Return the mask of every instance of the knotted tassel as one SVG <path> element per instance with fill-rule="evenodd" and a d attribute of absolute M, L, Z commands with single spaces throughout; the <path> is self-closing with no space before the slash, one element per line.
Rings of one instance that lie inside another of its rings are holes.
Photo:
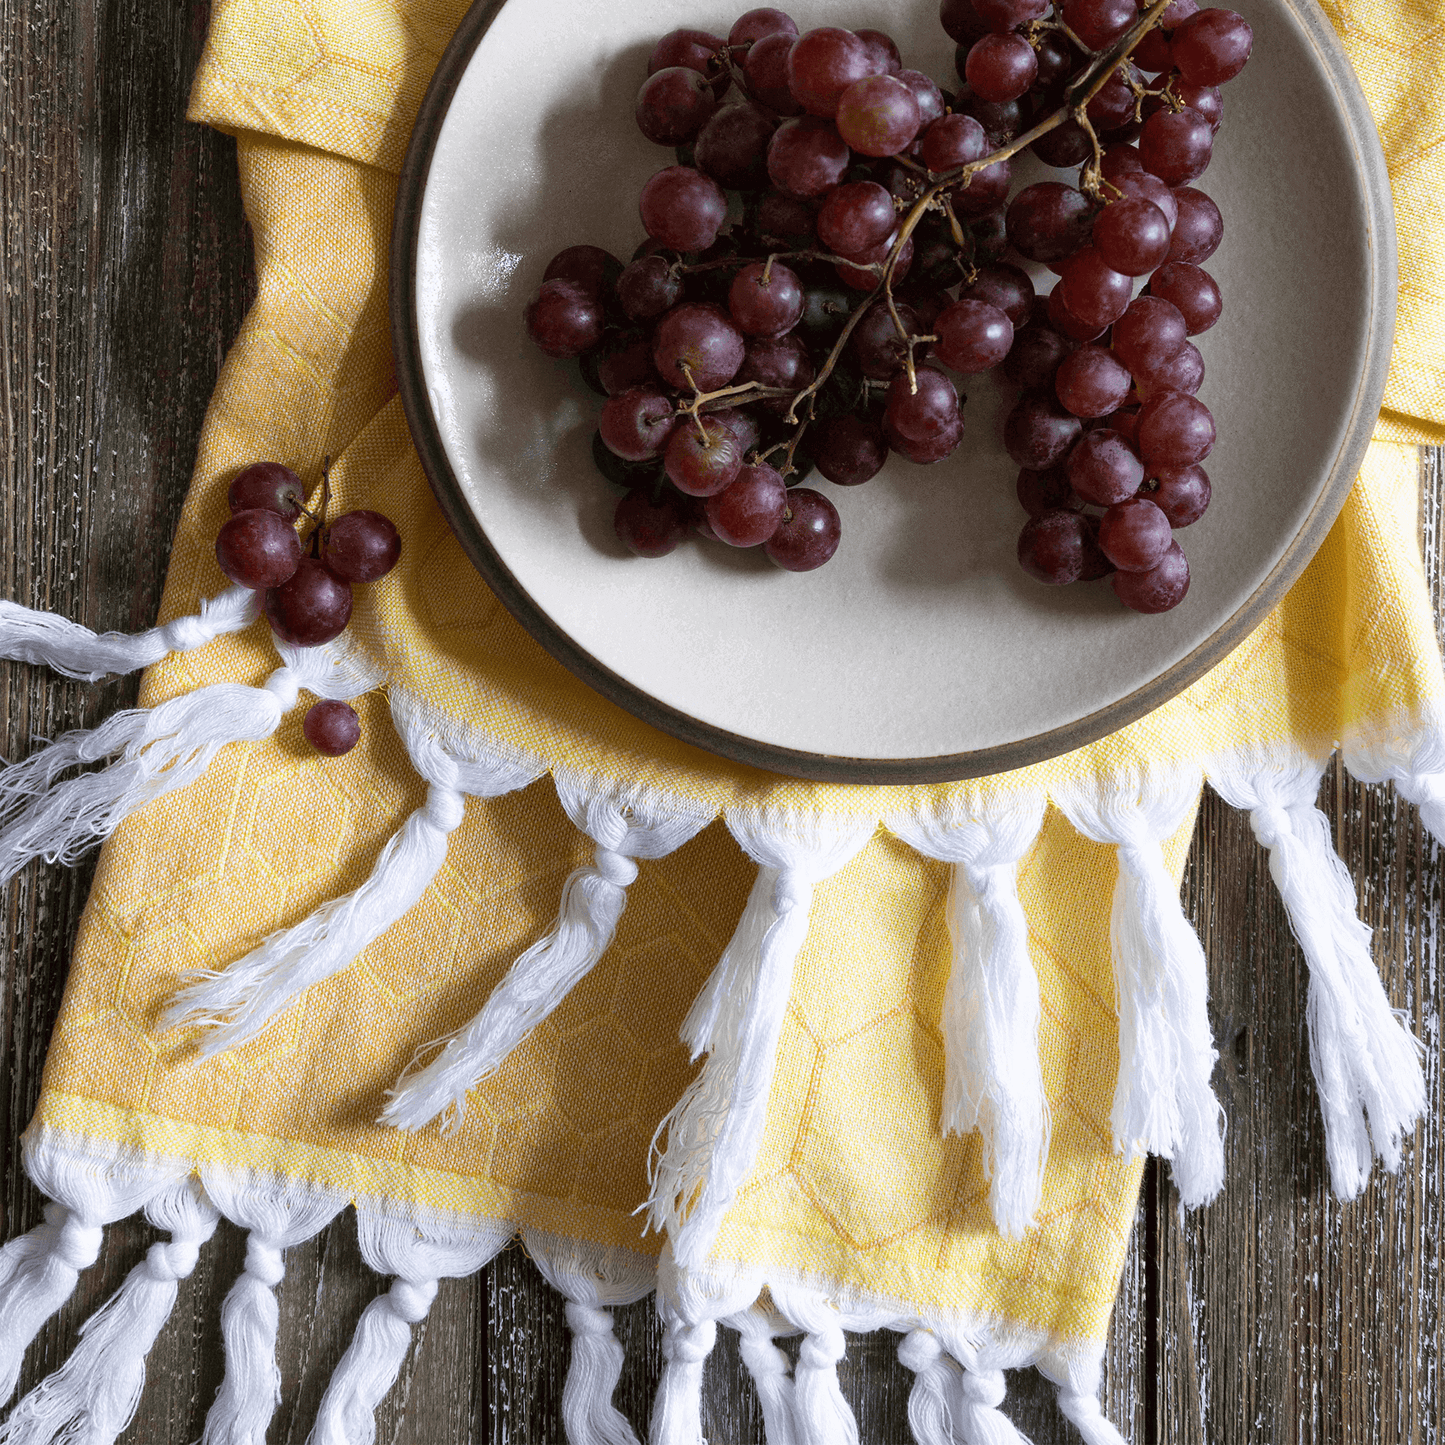
<path fill-rule="evenodd" d="M 1059 1389 L 1057 1397 L 1061 1412 L 1077 1427 L 1086 1445 L 1125 1445 L 1122 1435 L 1104 1415 L 1096 1392 L 1080 1391 L 1067 1386 Z"/>
<path fill-rule="evenodd" d="M 1269 852 L 1270 870 L 1309 968 L 1308 1023 L 1312 1066 L 1326 1128 L 1326 1149 L 1335 1194 L 1346 1200 L 1356 1197 L 1366 1184 L 1374 1151 L 1390 1173 L 1399 1169 L 1402 1137 L 1411 1131 L 1425 1108 L 1426 1096 L 1418 1043 L 1391 1007 L 1372 958 L 1370 930 L 1357 917 L 1353 882 L 1333 847 L 1328 821 L 1315 805 L 1323 765 L 1300 756 L 1288 761 L 1229 759 L 1209 768 L 1211 782 L 1231 806 L 1247 810 L 1257 839 Z"/>
<path fill-rule="evenodd" d="M 397 1276 L 389 1289 L 365 1306 L 352 1340 L 337 1365 L 321 1401 L 308 1445 L 372 1445 L 376 1432 L 375 1411 L 395 1383 L 410 1347 L 413 1325 L 424 1319 L 437 1293 L 439 1278 L 462 1278 L 482 1269 L 511 1238 L 511 1227 L 500 1223 L 469 1230 L 425 1220 L 400 1220 L 374 1212 L 367 1200 L 357 1202 L 357 1224 L 362 1256 L 374 1271 Z"/>
<path fill-rule="evenodd" d="M 62 674 L 82 681 L 95 681 L 106 676 L 126 674 L 157 663 L 172 652 L 195 650 L 221 635 L 242 631 L 260 615 L 260 593 L 237 585 L 213 598 L 201 600 L 199 614 L 179 617 L 166 624 L 135 634 L 108 632 L 100 634 L 55 614 L 33 610 L 8 601 L 0 601 L 0 657 L 45 665 Z"/>
<path fill-rule="evenodd" d="M 790 996 L 794 964 L 806 938 L 813 888 L 845 865 L 865 845 L 877 827 L 874 819 L 838 818 L 768 810 L 730 813 L 727 826 L 762 870 L 771 870 L 771 921 L 751 954 L 731 944 L 717 967 L 731 980 L 727 991 L 707 986 L 713 1006 L 713 1034 L 691 1040 L 708 1051 L 708 1060 L 660 1127 L 658 1137 L 666 1134 L 665 1150 L 654 1156 L 649 1211 L 651 1226 L 667 1232 L 680 1265 L 692 1268 L 703 1260 L 731 1203 L 753 1165 L 760 1144 L 782 1025 Z M 751 899 L 739 929 L 756 933 L 757 908 Z M 768 887 L 760 873 L 758 888 Z"/>
<path fill-rule="evenodd" d="M 625 1359 L 623 1348 L 614 1333 L 610 1309 L 643 1298 L 657 1282 L 654 1262 L 626 1250 L 591 1247 L 579 1241 L 525 1229 L 523 1238 L 526 1249 L 549 1284 L 567 1300 L 565 1315 L 572 1335 L 570 1360 L 561 1401 L 563 1421 L 569 1445 L 637 1445 L 637 1437 L 626 1419 L 612 1402 Z"/>
<path fill-rule="evenodd" d="M 1102 779 L 1092 788 L 1077 787 L 1056 799 L 1074 826 L 1093 841 L 1116 844 L 1119 870 L 1110 923 L 1119 1026 L 1120 1062 L 1111 1118 L 1116 1148 L 1128 1152 L 1148 1151 L 1169 1159 L 1183 1203 L 1191 1208 L 1215 1197 L 1223 1183 L 1222 1111 L 1209 1084 L 1216 1056 L 1207 1009 L 1207 962 L 1196 934 L 1182 912 L 1178 890 L 1165 865 L 1160 844 L 1178 832 L 1196 802 L 1201 782 L 1199 774 L 1182 769 L 1176 776 Z"/>
<path fill-rule="evenodd" d="M 418 903 L 446 859 L 450 835 L 464 820 L 464 795 L 495 797 L 524 786 L 541 773 L 540 765 L 505 753 L 482 757 L 473 749 L 457 757 L 423 713 L 393 697 L 394 720 L 415 768 L 429 784 L 427 799 L 384 846 L 367 881 L 352 893 L 327 902 L 302 922 L 270 936 L 259 948 L 218 971 L 200 970 L 185 976 L 197 980 L 179 991 L 164 1015 L 165 1027 L 202 1024 L 212 1026 L 196 1047 L 204 1058 L 257 1037 L 306 990 L 343 970 Z"/>
<path fill-rule="evenodd" d="M 898 1359 L 915 1377 L 907 1405 L 909 1425 L 916 1445 L 954 1445 L 953 1411 L 952 1402 L 958 1395 L 961 1367 L 947 1354 L 934 1334 L 927 1329 L 915 1329 L 904 1335 L 898 1346 Z"/>
<path fill-rule="evenodd" d="M 718 1321 L 749 1307 L 757 1298 L 762 1287 L 755 1278 L 742 1272 L 728 1282 L 709 1281 L 705 1290 L 675 1261 L 670 1241 L 657 1260 L 657 1308 L 664 1327 L 661 1349 L 663 1360 L 649 1431 L 649 1445 L 706 1445 L 701 1418 L 701 1387 L 705 1362 L 715 1343 Z"/>
<path fill-rule="evenodd" d="M 226 1364 L 222 1382 L 205 1421 L 201 1445 L 264 1445 L 268 1425 L 281 1396 L 276 1351 L 279 1310 L 274 1291 L 284 1276 L 283 1250 L 312 1237 L 340 1211 L 344 1199 L 311 1191 L 300 1183 L 244 1173 L 232 1174 L 206 1167 L 202 1172 L 203 1187 L 224 1216 L 248 1230 L 244 1270 L 225 1298 L 221 1312 L 221 1331 Z"/>
<path fill-rule="evenodd" d="M 87 1445 L 111 1445 L 132 1419 L 139 1404 L 147 1354 L 175 1306 L 179 1280 L 188 1277 L 196 1265 L 200 1248 L 213 1234 L 219 1216 L 191 1179 L 170 1187 L 146 1206 L 146 1215 L 155 1226 L 172 1234 L 170 1242 L 153 1244 L 144 1260 L 132 1269 L 118 1291 L 81 1327 L 79 1343 L 65 1364 L 22 1399 L 0 1430 L 3 1445 L 50 1445 L 54 1442 L 84 1440 Z"/>
<path fill-rule="evenodd" d="M 555 776 L 559 799 L 574 824 L 596 842 L 593 864 L 573 871 L 564 884 L 559 915 L 550 933 L 526 950 L 494 989 L 480 1013 L 449 1038 L 439 1055 L 423 1068 L 402 1077 L 383 1110 L 382 1122 L 404 1129 L 420 1129 L 439 1115 L 445 1115 L 444 1129 L 460 1123 L 467 1092 L 499 1068 L 514 1049 L 557 1008 L 574 986 L 596 965 L 609 945 L 626 904 L 627 889 L 638 873 L 635 860 L 665 857 L 696 834 L 710 819 L 707 809 L 633 790 L 599 794 L 596 779 L 563 773 Z"/>
<path fill-rule="evenodd" d="M 1379 735 L 1348 735 L 1341 740 L 1340 754 L 1348 770 L 1359 780 L 1374 783 L 1390 780 L 1402 796 L 1419 808 L 1421 820 L 1436 840 L 1445 847 L 1445 717 L 1430 712 L 1392 732 Z"/>
<path fill-rule="evenodd" d="M 259 687 L 215 683 L 149 709 L 120 712 L 92 732 L 70 732 L 24 761 L 0 771 L 0 884 L 36 857 L 72 863 L 91 845 L 109 836 L 125 817 L 157 798 L 189 785 L 205 772 L 214 756 L 229 743 L 258 741 L 271 736 L 304 687 L 322 697 L 350 698 L 374 685 L 375 677 L 343 662 L 333 648 L 293 648 L 277 642 L 285 663 Z M 100 760 L 114 758 L 106 768 L 57 782 L 60 771 Z"/>
<path fill-rule="evenodd" d="M 964 1367 L 958 1376 L 953 1414 L 957 1438 L 961 1445 L 1028 1445 L 1027 1440 L 999 1409 L 1006 1396 L 1005 1380 L 1001 1368 Z"/>
<path fill-rule="evenodd" d="M 982 1169 L 990 1184 L 990 1207 L 996 1225 L 1004 1236 L 1021 1237 L 1031 1225 L 1040 1202 L 1051 1120 L 1039 1061 L 1040 992 L 1028 947 L 1028 926 L 1017 893 L 1017 863 L 1037 836 L 1045 808 L 1043 797 L 1021 794 L 966 811 L 963 799 L 945 816 L 894 817 L 888 827 L 921 854 L 955 864 L 947 908 L 954 958 L 944 998 L 942 1018 L 945 1052 L 941 1130 L 964 1135 L 978 1129 L 982 1139 Z"/>
<path fill-rule="evenodd" d="M 804 1286 L 773 1280 L 769 1286 L 776 1309 L 789 1321 L 804 1332 L 794 1373 L 794 1413 L 797 1445 L 859 1445 L 857 1421 L 840 1388 L 835 1366 L 846 1355 L 845 1318 L 831 1303 Z"/>
<path fill-rule="evenodd" d="M 790 1333 L 792 1328 L 755 1304 L 752 1308 L 726 1318 L 723 1323 L 739 1331 L 739 1351 L 757 1390 L 763 1420 L 766 1445 L 798 1445 L 795 1390 L 788 1356 L 772 1342 L 776 1333 Z"/>

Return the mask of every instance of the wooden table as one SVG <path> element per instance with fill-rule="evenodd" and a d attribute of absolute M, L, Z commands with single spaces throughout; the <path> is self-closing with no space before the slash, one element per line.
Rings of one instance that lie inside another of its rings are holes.
<path fill-rule="evenodd" d="M 1445 984 L 1438 934 L 1445 866 L 1411 806 L 1331 771 L 1323 796 L 1396 1006 L 1406 1008 L 1424 1042 L 1431 1108 L 1397 1180 L 1376 1176 L 1361 1200 L 1344 1208 L 1329 1198 L 1319 1111 L 1305 1062 L 1305 970 L 1246 820 L 1207 795 L 1183 891 L 1210 958 L 1212 1010 L 1221 1059 L 1215 1079 L 1228 1116 L 1226 1191 L 1215 1205 L 1181 1220 L 1167 1169 L 1150 1163 L 1108 1354 L 1107 1411 L 1136 1443 L 1435 1442 L 1445 1391 L 1434 1353 L 1442 1325 L 1442 1209 L 1445 1175 L 1439 1035 Z M 0 497 L 0 595 L 105 628 L 140 629 L 153 621 L 207 398 L 252 294 L 249 238 L 239 202 L 232 142 L 181 120 L 207 19 L 206 0 L 0 0 L 0 410 L 6 483 Z M 475 1279 L 444 1283 L 398 1386 L 378 1414 L 382 1442 L 558 1441 L 566 1339 L 561 1307 L 516 1248 Z M 36 1224 L 42 1203 L 21 1172 L 19 1138 L 31 1114 L 91 868 L 31 867 L 4 891 L 4 1238 Z M 378 1282 L 361 1263 L 353 1224 L 345 1217 L 288 1256 L 279 1350 L 285 1393 L 269 1439 L 303 1442 L 330 1371 Z M 173 1445 L 196 1439 L 222 1372 L 219 1307 L 245 1252 L 240 1231 L 222 1225 L 151 1356 L 145 1396 L 127 1440 Z M 93 724 L 135 699 L 135 678 L 89 686 L 0 662 L 0 722 L 5 757 L 24 756 L 33 738 Z M 132 1220 L 109 1229 L 100 1260 L 29 1352 L 21 1390 L 65 1359 L 81 1324 L 140 1258 L 153 1233 Z M 896 1336 L 854 1340 L 841 1374 L 867 1442 L 906 1440 L 907 1374 L 893 1357 Z M 756 1405 L 734 1347 L 720 1346 L 709 1380 L 706 1430 L 713 1441 L 761 1441 Z M 618 1330 L 630 1352 L 618 1403 L 643 1430 L 659 1362 L 657 1323 L 647 1302 L 620 1312 Z M 1012 1377 L 1008 1411 L 1039 1445 L 1079 1438 L 1059 1417 L 1045 1384 L 1031 1371 Z M 1421 459 L 1425 557 L 1440 612 L 1445 471 L 1438 453 Z"/>

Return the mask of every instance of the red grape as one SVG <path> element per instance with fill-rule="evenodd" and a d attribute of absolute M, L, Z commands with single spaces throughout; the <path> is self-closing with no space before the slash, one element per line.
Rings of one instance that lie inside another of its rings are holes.
<path fill-rule="evenodd" d="M 648 75 L 669 67 L 683 66 L 699 71 L 710 78 L 715 96 L 719 100 L 731 84 L 731 76 L 722 59 L 726 46 L 721 38 L 703 31 L 683 28 L 675 30 L 663 36 L 654 47 L 648 62 Z"/>
<path fill-rule="evenodd" d="M 705 302 L 685 302 L 671 309 L 658 323 L 653 335 L 653 358 L 659 374 L 667 385 L 709 392 L 727 386 L 743 363 L 745 344 L 742 334 L 721 306 Z"/>
<path fill-rule="evenodd" d="M 1131 277 L 1137 277 L 1153 270 L 1163 263 L 1169 253 L 1171 238 L 1169 223 L 1163 212 L 1151 202 L 1142 198 L 1125 197 L 1106 206 L 1096 219 L 1093 230 L 1092 243 L 1106 264 L 1115 270 Z"/>
<path fill-rule="evenodd" d="M 1144 461 L 1151 467 L 1182 467 L 1204 460 L 1215 443 L 1216 432 L 1211 413 L 1196 397 L 1164 391 L 1153 396 L 1141 407 L 1139 427 L 1139 445 Z"/>
<path fill-rule="evenodd" d="M 1065 464 L 1066 475 L 1075 492 L 1087 502 L 1108 507 L 1136 494 L 1144 479 L 1144 466 L 1132 449 L 1118 433 L 1106 428 L 1099 428 L 1083 434 L 1069 452 Z"/>
<path fill-rule="evenodd" d="M 333 574 L 323 561 L 304 556 L 292 576 L 281 584 L 265 592 L 264 611 L 272 630 L 284 641 L 299 646 L 316 646 L 331 641 L 344 630 L 352 610 L 351 585 Z"/>
<path fill-rule="evenodd" d="M 844 91 L 837 104 L 836 124 L 839 135 L 853 151 L 872 157 L 891 156 L 907 148 L 917 136 L 921 122 L 919 107 L 912 89 L 895 75 L 872 75 L 855 82 Z"/>
<path fill-rule="evenodd" d="M 1008 241 L 1027 259 L 1044 263 L 1063 261 L 1088 243 L 1095 220 L 1096 208 L 1079 190 L 1057 182 L 1041 182 L 1026 187 L 1010 202 L 1006 215 Z"/>
<path fill-rule="evenodd" d="M 564 280 L 573 283 L 593 297 L 601 299 L 615 283 L 622 269 L 621 263 L 607 251 L 595 246 L 584 244 L 566 248 L 551 259 L 543 275 L 543 281 Z"/>
<path fill-rule="evenodd" d="M 1174 305 L 1182 315 L 1189 335 L 1194 335 L 1210 328 L 1217 322 L 1222 311 L 1222 299 L 1218 286 L 1209 274 L 1196 265 L 1184 262 L 1169 262 L 1154 273 L 1149 284 L 1149 293 Z"/>
<path fill-rule="evenodd" d="M 697 136 L 694 146 L 694 163 L 697 169 L 726 189 L 743 190 L 759 190 L 768 187 L 767 150 L 776 124 L 750 102 L 723 106 L 708 119 Z"/>
<path fill-rule="evenodd" d="M 785 264 L 776 260 L 769 262 L 752 262 L 737 270 L 729 290 L 729 311 L 738 328 L 747 335 L 771 337 L 780 336 L 795 326 L 803 312 L 803 289 L 797 274 Z"/>
<path fill-rule="evenodd" d="M 754 42 L 747 54 L 743 68 L 749 90 L 757 100 L 782 116 L 795 116 L 803 113 L 803 107 L 793 96 L 788 83 L 787 61 L 796 37 L 785 33 L 773 33 Z"/>
<path fill-rule="evenodd" d="M 1168 110 L 1157 112 L 1145 122 L 1139 138 L 1139 151 L 1145 169 L 1164 181 L 1170 188 L 1184 185 L 1202 175 L 1212 156 L 1213 130 L 1206 118 L 1197 111 L 1187 108 L 1176 113 Z"/>
<path fill-rule="evenodd" d="M 647 489 L 638 488 L 620 499 L 614 513 L 614 529 L 619 539 L 635 555 L 652 558 L 664 556 L 673 551 L 686 535 L 688 526 L 682 498 L 674 494 L 665 493 L 655 502 Z"/>
<path fill-rule="evenodd" d="M 1030 518 L 1020 533 L 1017 546 L 1018 561 L 1023 570 L 1040 582 L 1052 585 L 1064 585 L 1080 579 L 1084 560 L 1084 540 L 1087 534 L 1085 521 L 1077 512 L 1058 508 Z"/>
<path fill-rule="evenodd" d="M 707 498 L 705 504 L 706 517 L 717 539 L 735 547 L 749 547 L 763 544 L 777 530 L 787 508 L 788 494 L 782 475 L 765 462 L 741 469 L 735 480 L 720 492 Z"/>
<path fill-rule="evenodd" d="M 607 448 L 617 456 L 629 461 L 639 462 L 660 456 L 678 420 L 671 399 L 654 387 L 636 387 L 611 398 L 604 404 L 599 419 L 599 432 Z"/>
<path fill-rule="evenodd" d="M 1124 605 L 1138 612 L 1152 614 L 1170 610 L 1182 601 L 1188 590 L 1190 578 L 1187 561 L 1178 543 L 1173 541 L 1159 564 L 1148 572 L 1115 572 L 1111 580 L 1115 593 Z"/>
<path fill-rule="evenodd" d="M 1007 452 L 1016 465 L 1035 470 L 1048 469 L 1063 460 L 1080 436 L 1083 429 L 1078 419 L 1064 410 L 1051 398 L 1027 394 L 1015 405 L 1005 422 L 1004 442 Z"/>
<path fill-rule="evenodd" d="M 277 462 L 258 462 L 245 467 L 232 481 L 228 490 L 228 503 L 232 514 L 258 507 L 272 511 L 288 522 L 293 522 L 302 512 L 305 494 L 300 478 L 291 468 Z"/>
<path fill-rule="evenodd" d="M 841 181 L 849 163 L 850 153 L 848 147 L 830 123 L 810 117 L 785 121 L 774 134 L 769 144 L 767 155 L 768 175 L 775 185 L 795 196 L 809 198 L 823 195 Z"/>
<path fill-rule="evenodd" d="M 1016 494 L 1021 505 L 1031 517 L 1037 517 L 1048 511 L 1063 509 L 1079 512 L 1085 504 L 1082 498 L 1075 493 L 1063 468 L 1056 467 L 1041 471 L 1025 468 L 1019 470 L 1016 480 Z"/>
<path fill-rule="evenodd" d="M 361 729 L 358 714 L 346 703 L 335 700 L 322 700 L 310 707 L 303 718 L 303 734 L 315 751 L 327 756 L 340 756 L 351 750 L 360 739 Z"/>
<path fill-rule="evenodd" d="M 1079 417 L 1092 418 L 1105 416 L 1120 407 L 1128 395 L 1132 382 L 1129 371 L 1108 351 L 1096 345 L 1085 345 L 1063 360 L 1056 375 L 1055 388 L 1059 400 L 1067 410 Z"/>
<path fill-rule="evenodd" d="M 395 526 L 385 515 L 369 510 L 358 510 L 343 514 L 327 525 L 322 538 L 326 566 L 338 577 L 347 582 L 367 584 L 385 575 L 395 566 L 401 552 L 401 541 Z"/>
<path fill-rule="evenodd" d="M 1231 79 L 1243 69 L 1252 48 L 1252 29 L 1244 19 L 1235 12 L 1218 8 L 1205 8 L 1184 20 L 1171 36 L 1170 49 L 1173 62 L 1187 82 L 1203 86 L 1219 86 Z"/>
<path fill-rule="evenodd" d="M 220 527 L 216 540 L 215 553 L 220 570 L 234 583 L 253 590 L 261 590 L 280 585 L 294 574 L 303 557 L 302 543 L 292 524 L 273 510 L 259 506 L 237 512 Z"/>
<path fill-rule="evenodd" d="M 665 168 L 646 181 L 639 198 L 639 213 L 647 234 L 675 251 L 702 251 L 713 244 L 726 217 L 727 204 L 725 195 L 715 182 L 695 169 L 679 165 Z"/>
<path fill-rule="evenodd" d="M 965 69 L 966 78 L 976 94 L 985 101 L 1000 103 L 1016 100 L 1027 92 L 1036 79 L 1038 68 L 1037 56 L 1028 41 L 1019 35 L 989 34 L 976 42 L 969 51 Z"/>
<path fill-rule="evenodd" d="M 897 216 L 890 193 L 882 186 L 872 180 L 840 184 L 828 194 L 817 216 L 817 236 L 826 248 L 847 259 L 855 259 L 887 240 L 896 228 Z"/>
<path fill-rule="evenodd" d="M 634 261 L 624 268 L 617 282 L 616 291 L 623 310 L 631 320 L 649 320 L 661 315 L 680 300 L 682 292 L 681 279 L 673 271 L 670 263 L 661 255 L 649 255 Z"/>
<path fill-rule="evenodd" d="M 1148 498 L 1135 496 L 1109 507 L 1100 519 L 1098 541 L 1101 550 L 1120 571 L 1145 572 L 1159 564 L 1172 542 L 1170 523 L 1164 513 Z"/>
<path fill-rule="evenodd" d="M 869 480 L 880 471 L 886 459 L 887 445 L 881 429 L 875 422 L 852 413 L 816 422 L 810 437 L 810 450 L 818 470 L 828 480 L 839 485 L 859 485 Z"/>
<path fill-rule="evenodd" d="M 1206 471 L 1198 464 L 1180 468 L 1159 468 L 1154 472 L 1155 490 L 1147 495 L 1165 515 L 1174 529 L 1190 525 L 1203 515 L 1211 499 L 1211 485 Z"/>
<path fill-rule="evenodd" d="M 575 358 L 600 341 L 603 329 L 603 314 L 600 302 L 573 282 L 558 279 L 544 282 L 525 307 L 524 319 L 530 338 L 546 355 L 560 359 Z"/>
<path fill-rule="evenodd" d="M 1178 209 L 1178 218 L 1175 223 L 1167 260 L 1198 264 L 1208 259 L 1218 247 L 1223 237 L 1223 221 L 1217 205 L 1205 193 L 1190 187 L 1182 187 L 1174 193 Z"/>
<path fill-rule="evenodd" d="M 810 115 L 832 119 L 843 93 L 855 82 L 877 73 L 877 62 L 866 43 L 851 31 L 835 27 L 820 27 L 803 33 L 792 46 L 787 63 L 788 83 L 793 95 Z"/>
<path fill-rule="evenodd" d="M 635 117 L 639 128 L 647 139 L 664 146 L 677 146 L 693 140 L 717 107 L 710 82 L 699 71 L 686 67 L 670 67 L 651 74 L 638 92 L 635 108 Z"/>
<path fill-rule="evenodd" d="M 935 320 L 934 329 L 938 337 L 933 349 L 936 356 L 944 365 L 964 374 L 974 374 L 990 369 L 1003 361 L 1011 348 L 1014 332 L 1013 322 L 1003 310 L 987 302 L 974 299 L 961 299 L 946 307 Z"/>
<path fill-rule="evenodd" d="M 728 45 L 733 48 L 750 46 L 767 35 L 784 35 L 796 38 L 798 34 L 798 27 L 791 17 L 781 10 L 765 7 L 749 10 L 734 23 L 728 35 Z"/>
<path fill-rule="evenodd" d="M 820 493 L 806 488 L 794 488 L 787 492 L 787 507 L 782 521 L 763 545 L 765 552 L 774 563 L 786 570 L 798 572 L 813 570 L 827 562 L 837 550 L 841 532 L 839 515 L 830 501 Z"/>

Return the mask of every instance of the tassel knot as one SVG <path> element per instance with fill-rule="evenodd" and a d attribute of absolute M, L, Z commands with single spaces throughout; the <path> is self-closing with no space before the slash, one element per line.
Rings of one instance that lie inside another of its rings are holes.
<path fill-rule="evenodd" d="M 262 689 L 277 699 L 281 713 L 289 712 L 297 703 L 303 680 L 295 669 L 289 665 L 284 665 L 271 673 L 262 685 Z"/>
<path fill-rule="evenodd" d="M 662 1354 L 668 1362 L 679 1365 L 702 1365 L 715 1345 L 717 1326 L 716 1321 L 708 1317 L 693 1324 L 675 1321 L 665 1333 L 662 1343 Z"/>
<path fill-rule="evenodd" d="M 1003 1371 L 975 1369 L 962 1371 L 957 1387 L 961 1397 L 966 1404 L 996 1411 L 1007 1395 Z"/>
<path fill-rule="evenodd" d="M 245 1272 L 267 1288 L 274 1289 L 284 1277 L 285 1271 L 281 1248 L 272 1241 L 262 1238 L 253 1232 L 248 1236 L 244 1268 Z"/>
<path fill-rule="evenodd" d="M 201 1241 L 196 1239 L 180 1239 L 169 1242 L 159 1242 L 151 1246 L 146 1255 L 146 1267 L 150 1275 L 158 1282 L 175 1282 L 190 1276 L 198 1263 Z"/>
<path fill-rule="evenodd" d="M 1249 816 L 1252 828 L 1258 842 L 1268 850 L 1278 846 L 1282 840 L 1293 835 L 1294 827 L 1288 808 L 1272 803 L 1265 803 L 1250 812 Z"/>
<path fill-rule="evenodd" d="M 465 798 L 455 787 L 445 787 L 434 783 L 429 787 L 425 808 L 426 819 L 440 832 L 449 834 L 460 826 L 465 816 Z"/>
<path fill-rule="evenodd" d="M 46 1206 L 46 1220 L 57 1229 L 50 1252 L 62 1263 L 78 1273 L 92 1265 L 98 1257 L 103 1240 L 103 1231 L 100 1226 L 87 1224 L 59 1203 Z"/>
<path fill-rule="evenodd" d="M 598 1337 L 611 1337 L 613 1328 L 611 1311 L 584 1302 L 568 1301 L 565 1307 L 565 1316 L 569 1327 L 575 1335 Z"/>
<path fill-rule="evenodd" d="M 934 1334 L 930 1330 L 918 1329 L 908 1332 L 899 1343 L 897 1354 L 900 1364 L 916 1375 L 930 1368 L 942 1354 L 942 1347 Z"/>
<path fill-rule="evenodd" d="M 805 872 L 800 868 L 784 867 L 779 873 L 774 886 L 773 905 L 775 912 L 780 918 L 793 910 L 806 911 L 810 909 L 813 888 Z"/>
<path fill-rule="evenodd" d="M 799 1368 L 818 1371 L 830 1370 L 846 1355 L 846 1338 L 841 1327 L 834 1325 L 806 1335 L 801 1344 L 799 1352 Z"/>
<path fill-rule="evenodd" d="M 626 889 L 638 876 L 638 867 L 636 862 L 621 852 L 599 845 L 594 853 L 594 867 L 603 880 L 619 889 Z"/>
<path fill-rule="evenodd" d="M 426 1317 L 438 1291 L 438 1282 L 434 1280 L 409 1280 L 397 1278 L 392 1285 L 386 1297 L 388 1305 L 394 1314 L 409 1324 L 418 1323 Z"/>
<path fill-rule="evenodd" d="M 171 652 L 191 650 L 204 645 L 217 636 L 224 626 L 216 616 L 190 614 L 178 617 L 156 629 L 161 643 Z"/>

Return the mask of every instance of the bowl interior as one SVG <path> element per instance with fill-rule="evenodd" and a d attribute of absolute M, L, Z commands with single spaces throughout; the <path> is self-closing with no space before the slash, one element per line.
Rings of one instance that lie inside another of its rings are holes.
<path fill-rule="evenodd" d="M 520 314 L 552 254 L 573 243 L 600 244 L 625 259 L 643 237 L 635 200 L 645 179 L 674 158 L 638 133 L 631 111 L 652 42 L 679 23 L 726 32 L 741 7 L 634 0 L 510 0 L 487 26 L 441 118 L 415 229 L 415 325 L 427 401 L 459 502 L 517 591 L 523 621 L 616 678 L 614 700 L 673 711 L 703 744 L 753 760 L 773 749 L 875 762 L 998 758 L 1000 749 L 1047 755 L 1111 729 L 1188 684 L 1231 632 L 1270 574 L 1298 572 L 1301 531 L 1323 536 L 1379 399 L 1380 270 L 1391 258 L 1379 197 L 1319 42 L 1284 0 L 1245 6 L 1256 37 L 1250 66 L 1225 88 L 1225 118 L 1211 166 L 1199 183 L 1222 209 L 1226 239 L 1207 267 L 1224 291 L 1223 320 L 1196 340 L 1207 365 L 1201 396 L 1214 413 L 1220 439 L 1207 464 L 1215 499 L 1202 521 L 1176 534 L 1192 566 L 1191 593 L 1173 613 L 1145 618 L 1120 608 L 1107 582 L 1044 588 L 1017 568 L 1014 541 L 1024 520 L 1000 432 L 1013 395 L 987 376 L 967 379 L 966 441 L 948 461 L 923 468 L 894 458 L 873 482 L 851 490 L 816 481 L 842 513 L 843 543 L 832 562 L 812 574 L 783 574 L 761 555 L 696 541 L 657 561 L 631 558 L 611 533 L 616 494 L 593 470 L 589 447 L 600 405 L 570 365 L 547 360 L 526 340 Z M 950 84 L 954 51 L 929 3 L 876 0 L 856 8 L 805 2 L 789 7 L 799 24 L 869 25 L 892 33 L 908 64 Z"/>

